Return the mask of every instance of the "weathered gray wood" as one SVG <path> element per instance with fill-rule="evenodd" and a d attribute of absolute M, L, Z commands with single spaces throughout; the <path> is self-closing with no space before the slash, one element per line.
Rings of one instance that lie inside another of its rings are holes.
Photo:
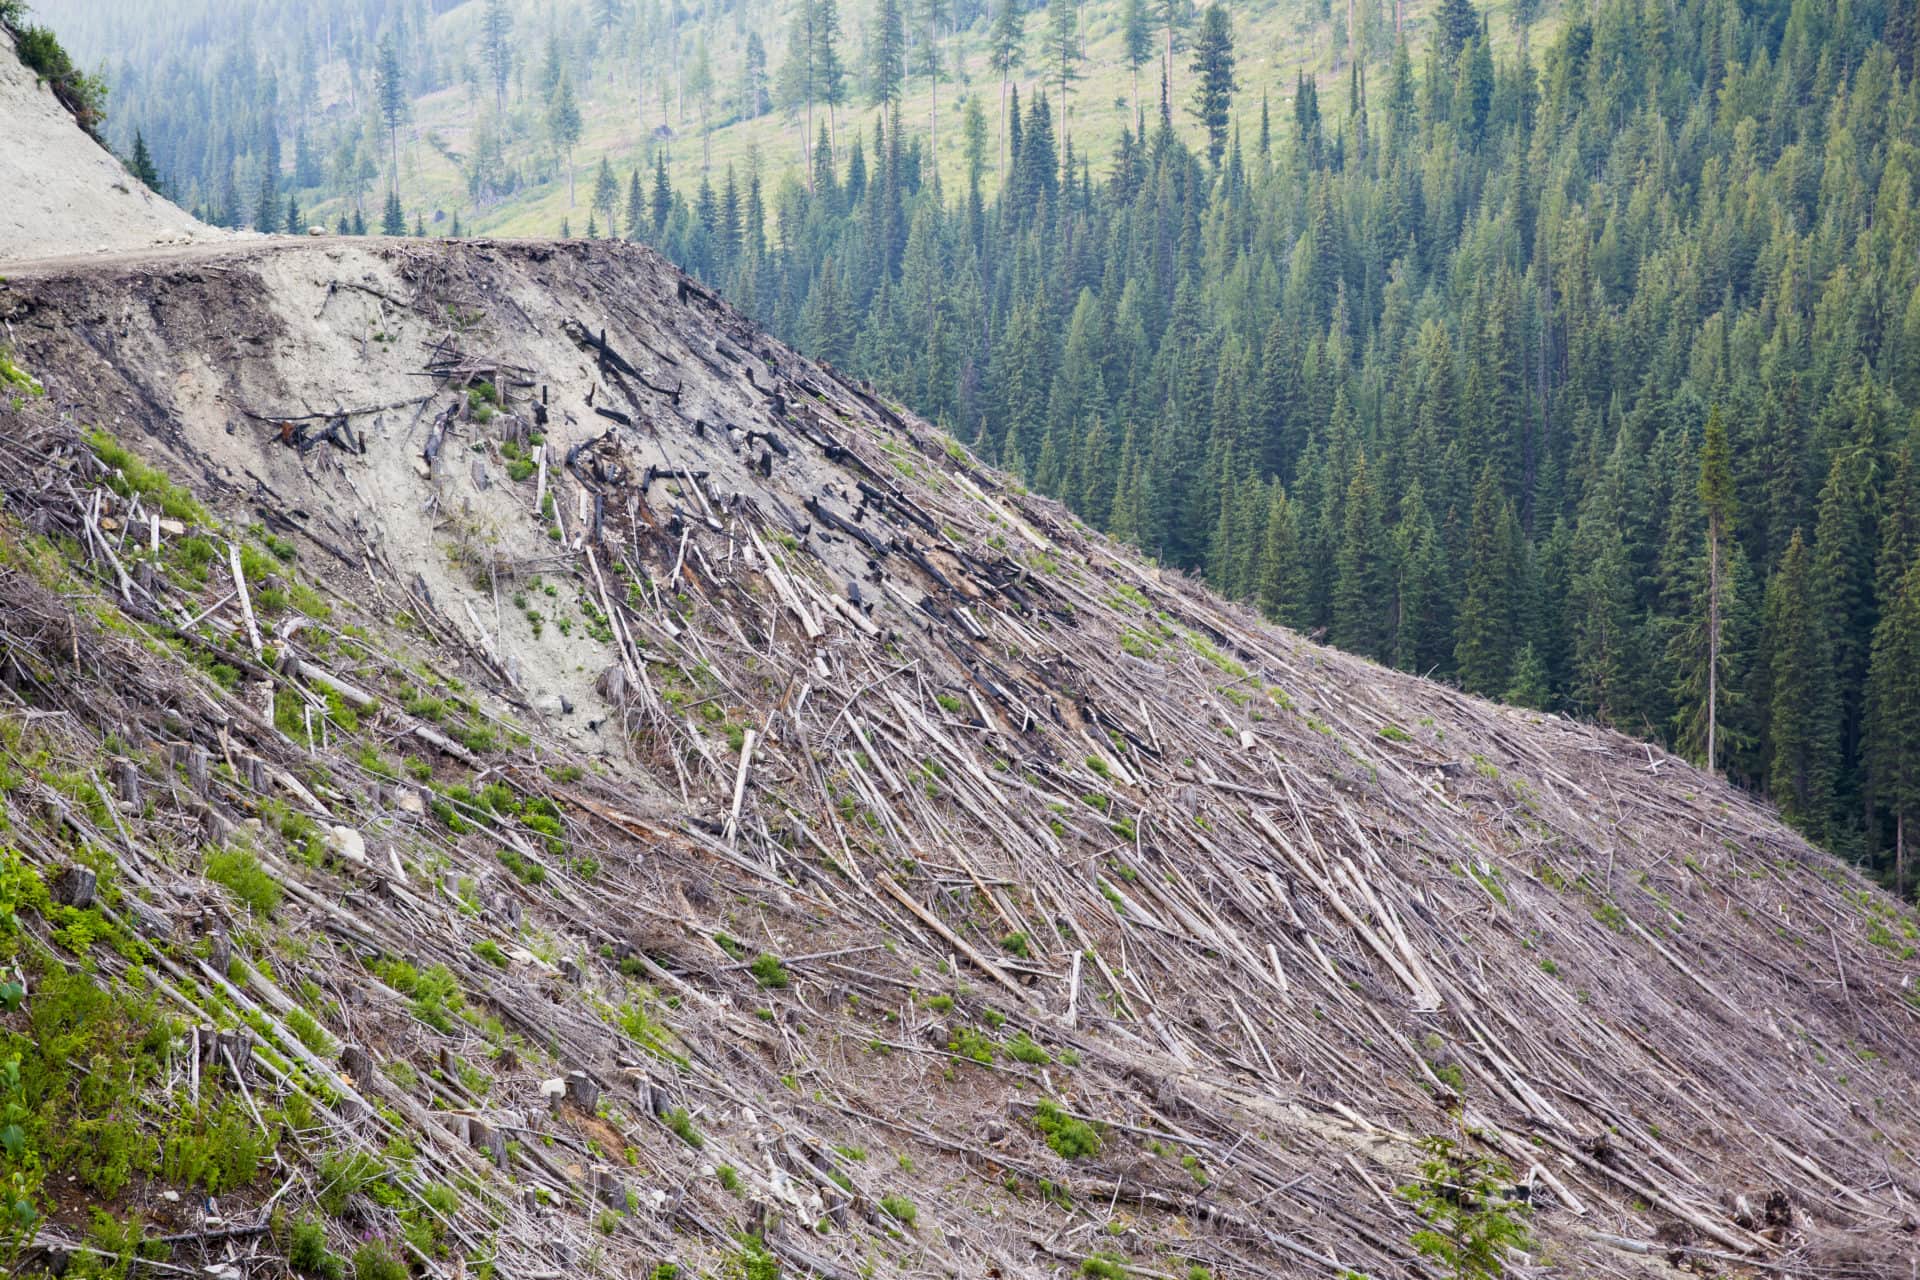
<path fill-rule="evenodd" d="M 93 904 L 97 887 L 96 873 L 88 867 L 70 865 L 62 869 L 49 884 L 49 892 L 54 902 L 62 905 L 84 910 Z"/>

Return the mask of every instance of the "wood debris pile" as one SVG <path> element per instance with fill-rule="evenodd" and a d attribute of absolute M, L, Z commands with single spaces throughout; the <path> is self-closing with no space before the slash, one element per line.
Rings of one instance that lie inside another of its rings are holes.
<path fill-rule="evenodd" d="M 0 571 L 0 669 L 11 711 L 79 757 L 113 757 L 99 811 L 44 793 L 7 798 L 22 854 L 55 875 L 73 856 L 46 812 L 116 856 L 169 996 L 193 1027 L 232 1037 L 204 993 L 255 1016 L 228 1076 L 262 1095 L 315 1092 L 319 1131 L 301 1136 L 282 1203 L 311 1201 L 314 1153 L 408 1140 L 419 1152 L 401 1182 L 469 1189 L 426 1273 L 452 1274 L 451 1256 L 495 1257 L 503 1275 L 642 1274 L 658 1259 L 711 1265 L 751 1231 L 790 1274 L 1055 1275 L 1111 1251 L 1142 1275 L 1421 1275 L 1402 1198 L 1421 1134 L 1463 1134 L 1513 1167 L 1545 1259 L 1565 1274 L 1897 1275 L 1920 1248 L 1920 983 L 1915 920 L 1738 792 L 1622 735 L 1500 707 L 1304 642 L 1089 532 L 863 388 L 793 355 L 647 252 L 618 245 L 293 246 L 234 259 L 217 333 L 188 332 L 179 313 L 213 286 L 189 267 L 12 281 L 0 295 L 21 364 L 44 372 L 50 397 L 6 416 L 0 475 L 14 528 L 60 538 L 85 596 L 14 566 Z M 245 838 L 288 894 L 273 922 L 251 921 L 197 876 L 207 848 Z M 189 485 L 225 528 L 166 512 L 82 440 L 97 425 Z M 393 961 L 449 972 L 471 1017 L 435 1024 L 381 977 Z M 299 552 L 258 582 L 242 563 L 247 521 Z M 192 955 L 194 937 L 244 938 L 273 961 L 234 968 Z M 308 983 L 337 1052 L 320 1056 L 288 1024 Z M 1090 1124 L 1097 1149 L 1066 1153 L 1037 1117 Z M 208 1256 L 267 1262 L 182 1219 Z M 189 539 L 218 544 L 206 574 L 179 569 Z M 278 836 L 311 828 L 324 851 L 301 862 Z M 379 1229 L 391 1209 L 361 1203 L 357 1230 Z M 265 1191 L 225 1210 L 265 1221 Z M 328 608 L 287 606 L 296 582 Z"/>

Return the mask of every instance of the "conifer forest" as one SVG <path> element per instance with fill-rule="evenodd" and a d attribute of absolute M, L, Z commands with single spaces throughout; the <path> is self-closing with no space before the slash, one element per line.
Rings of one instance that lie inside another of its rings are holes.
<path fill-rule="evenodd" d="M 1909 895 L 1920 876 L 1920 331 L 1920 11 L 1913 0 L 1007 0 L 343 0 L 171 2 L 149 21 L 101 0 L 37 4 L 108 87 L 104 136 L 141 177 L 211 222 L 281 232 L 619 236 L 652 243 L 781 338 L 863 380 L 1100 529 L 1308 636 L 1474 693 L 1651 737 L 1772 802 L 1805 834 Z"/>

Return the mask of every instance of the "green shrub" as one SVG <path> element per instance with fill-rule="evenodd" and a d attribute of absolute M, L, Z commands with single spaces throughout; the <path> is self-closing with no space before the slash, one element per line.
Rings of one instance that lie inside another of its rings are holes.
<path fill-rule="evenodd" d="M 345 1260 L 329 1250 L 323 1225 L 309 1217 L 293 1223 L 287 1243 L 287 1263 L 294 1271 L 324 1280 L 344 1280 Z"/>
<path fill-rule="evenodd" d="M 1082 1262 L 1079 1270 L 1081 1275 L 1096 1280 L 1126 1280 L 1129 1274 L 1124 1257 L 1110 1253 L 1101 1253 L 1089 1257 Z"/>
<path fill-rule="evenodd" d="M 1031 1039 L 1025 1031 L 1020 1031 L 1005 1044 L 1007 1055 L 1017 1061 L 1031 1065 L 1046 1065 L 1052 1062 L 1051 1054 Z"/>
<path fill-rule="evenodd" d="M 379 1241 L 365 1243 L 355 1251 L 353 1258 L 353 1280 L 410 1280 L 411 1274 L 407 1265 L 390 1244 Z"/>
<path fill-rule="evenodd" d="M 787 988 L 790 984 L 790 976 L 776 955 L 762 952 L 751 964 L 751 971 L 758 985 L 764 989 Z"/>
<path fill-rule="evenodd" d="M 465 1005 L 456 978 L 442 965 L 436 964 L 421 972 L 403 961 L 382 959 L 371 966 L 376 975 L 396 990 L 410 997 L 413 1012 L 422 1022 L 444 1033 L 453 1031 L 453 1018 Z"/>
<path fill-rule="evenodd" d="M 882 1210 L 907 1227 L 913 1227 L 917 1220 L 917 1209 L 911 1200 L 901 1195 L 889 1194 L 881 1198 L 879 1205 Z"/>
<path fill-rule="evenodd" d="M 352 1196 L 367 1192 L 384 1181 L 387 1171 L 376 1158 L 366 1152 L 345 1152 L 322 1157 L 316 1172 L 318 1186 L 316 1201 L 321 1209 L 330 1216 L 338 1218 L 344 1213 Z"/>
<path fill-rule="evenodd" d="M 992 1064 L 995 1054 L 993 1043 L 985 1034 L 972 1027 L 961 1026 L 955 1030 L 947 1046 L 949 1051 L 959 1056 L 983 1065 Z"/>
<path fill-rule="evenodd" d="M 695 1127 L 688 1112 L 683 1108 L 674 1108 L 661 1117 L 663 1123 L 684 1142 L 691 1147 L 699 1149 L 704 1147 L 704 1138 Z"/>
<path fill-rule="evenodd" d="M 76 120 L 88 133 L 96 136 L 105 119 L 106 84 L 98 77 L 86 74 L 76 67 L 52 30 L 44 26 L 27 25 L 17 28 L 16 44 L 20 60 L 53 88 L 64 104 L 74 113 Z M 25 5 L 12 5 L 9 25 L 24 12 Z"/>
<path fill-rule="evenodd" d="M 1429 1225 L 1409 1238 L 1417 1253 L 1438 1263 L 1451 1280 L 1498 1280 L 1503 1275 L 1506 1250 L 1530 1248 L 1523 1204 L 1505 1198 L 1513 1178 L 1511 1168 L 1502 1160 L 1468 1152 L 1444 1136 L 1428 1136 L 1418 1143 L 1425 1155 L 1414 1182 L 1397 1189 Z"/>
<path fill-rule="evenodd" d="M 259 915 L 269 916 L 282 901 L 282 887 L 263 868 L 251 852 L 239 849 L 221 849 L 209 854 L 206 860 L 205 875 L 210 879 L 222 885 Z"/>
<path fill-rule="evenodd" d="M 1037 1130 L 1044 1136 L 1049 1147 L 1064 1158 L 1075 1159 L 1098 1154 L 1102 1146 L 1100 1135 L 1094 1126 L 1062 1111 L 1051 1101 L 1043 1100 L 1036 1106 L 1033 1122 Z"/>
<path fill-rule="evenodd" d="M 509 967 L 510 961 L 505 952 L 491 939 L 483 939 L 473 945 L 474 952 L 497 968 L 504 969 Z"/>

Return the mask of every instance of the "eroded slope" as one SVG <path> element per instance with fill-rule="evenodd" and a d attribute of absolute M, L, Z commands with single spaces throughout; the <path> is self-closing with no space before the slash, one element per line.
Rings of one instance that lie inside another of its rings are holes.
<path fill-rule="evenodd" d="M 48 884 L 77 859 L 118 866 L 120 950 L 90 949 L 106 983 L 158 972 L 188 1024 L 246 1029 L 256 1068 L 215 1061 L 218 1098 L 243 1079 L 293 1178 L 275 1205 L 330 1237 L 406 1240 L 421 1270 L 490 1257 L 508 1274 L 749 1265 L 748 1229 L 793 1274 L 1051 1275 L 1096 1257 L 1149 1274 L 1419 1274 L 1403 1202 L 1417 1135 L 1450 1134 L 1511 1163 L 1536 1203 L 1534 1264 L 1569 1274 L 1782 1264 L 1814 1274 L 1906 1275 L 1915 1250 L 1916 919 L 1715 780 L 1625 737 L 1489 705 L 1299 640 L 1149 567 L 980 467 L 936 432 L 772 343 L 646 251 L 613 245 L 313 243 L 15 278 L 0 294 L 14 355 L 47 384 L 4 419 L 9 559 L 4 654 L 17 758 L 119 787 L 111 807 L 19 771 L 7 801 L 23 865 Z M 63 1204 L 49 1235 L 72 1234 L 88 1199 L 145 1210 L 173 1234 L 205 1231 L 204 1206 L 161 1196 L 178 1171 L 160 1162 Z M 259 1175 L 221 1198 L 222 1221 L 262 1226 L 280 1180 Z M 53 907 L 23 925 L 39 954 L 70 962 L 72 928 Z M 312 1171 L 357 1149 L 374 1170 L 346 1196 Z M 141 471 L 119 448 L 162 466 L 201 506 Z M 147 1105 L 189 1114 L 157 1074 Z"/>

